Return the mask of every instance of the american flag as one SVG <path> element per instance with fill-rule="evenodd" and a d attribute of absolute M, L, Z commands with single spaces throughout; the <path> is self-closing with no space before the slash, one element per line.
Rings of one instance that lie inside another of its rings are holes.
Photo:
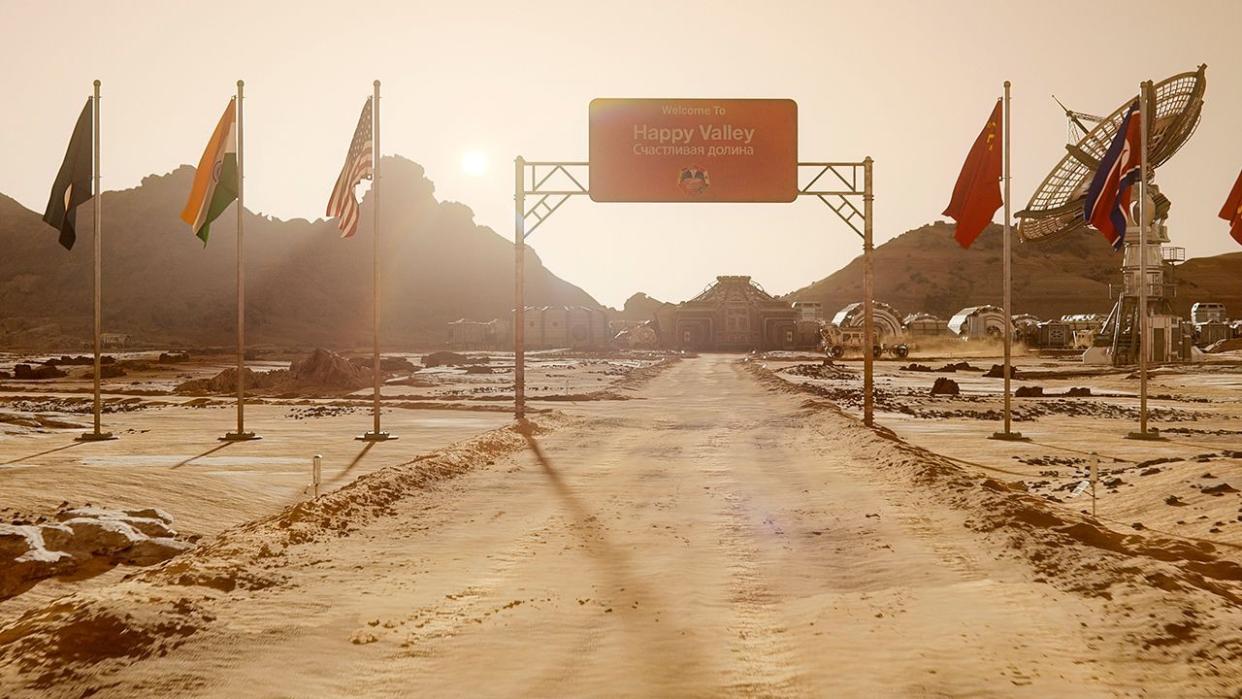
<path fill-rule="evenodd" d="M 355 187 L 364 179 L 371 179 L 373 174 L 372 157 L 373 153 L 372 110 L 371 100 L 369 97 L 364 104 L 345 162 L 336 182 L 327 207 L 327 217 L 336 217 L 343 238 L 353 237 L 357 229 L 359 205 L 355 193 Z"/>

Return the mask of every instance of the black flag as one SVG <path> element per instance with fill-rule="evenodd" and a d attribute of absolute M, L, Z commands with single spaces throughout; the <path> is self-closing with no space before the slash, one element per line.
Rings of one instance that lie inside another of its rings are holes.
<path fill-rule="evenodd" d="M 92 185 L 93 146 L 92 137 L 92 106 L 89 97 L 74 129 L 64 160 L 53 186 L 43 220 L 60 231 L 59 243 L 67 249 L 72 249 L 76 239 L 75 222 L 75 208 L 93 196 Z"/>

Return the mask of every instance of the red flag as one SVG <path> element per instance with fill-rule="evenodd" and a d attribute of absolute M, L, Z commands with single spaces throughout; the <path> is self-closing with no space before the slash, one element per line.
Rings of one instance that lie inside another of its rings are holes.
<path fill-rule="evenodd" d="M 980 133 L 967 157 L 955 186 L 951 201 L 943 213 L 957 221 L 955 238 L 963 248 L 968 248 L 991 221 L 995 213 L 1003 204 L 1000 185 L 1002 169 L 1002 107 L 999 99 L 984 128 Z"/>
<path fill-rule="evenodd" d="M 1242 171 L 1240 174 L 1219 215 L 1223 219 L 1231 222 L 1230 234 L 1238 243 L 1242 245 Z"/>

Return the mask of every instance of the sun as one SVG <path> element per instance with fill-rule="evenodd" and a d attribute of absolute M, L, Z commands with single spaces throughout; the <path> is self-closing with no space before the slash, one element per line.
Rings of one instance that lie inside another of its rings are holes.
<path fill-rule="evenodd" d="M 475 149 L 467 151 L 463 154 L 461 163 L 463 171 L 467 174 L 473 176 L 482 176 L 489 170 L 489 162 L 487 154 L 484 151 Z"/>

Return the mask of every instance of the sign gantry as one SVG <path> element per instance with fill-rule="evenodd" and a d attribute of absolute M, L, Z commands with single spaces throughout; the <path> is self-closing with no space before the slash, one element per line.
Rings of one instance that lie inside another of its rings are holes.
<path fill-rule="evenodd" d="M 796 162 L 796 104 L 791 100 L 628 100 L 602 99 L 591 102 L 591 158 L 587 161 L 529 161 L 519 156 L 515 161 L 515 305 L 514 328 L 515 370 L 515 419 L 525 419 L 525 241 L 571 198 L 585 195 L 598 202 L 791 202 L 800 197 L 814 197 L 824 204 L 863 240 L 864 337 L 874 342 L 873 295 L 873 162 L 870 156 L 861 161 Z M 864 341 L 864 424 L 873 425 L 873 355 Z"/>

